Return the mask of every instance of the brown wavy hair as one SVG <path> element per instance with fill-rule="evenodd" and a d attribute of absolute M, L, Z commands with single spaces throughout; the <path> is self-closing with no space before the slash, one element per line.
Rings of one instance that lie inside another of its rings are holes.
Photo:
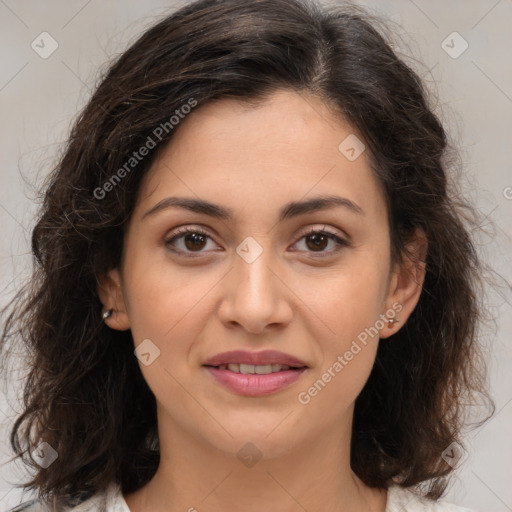
<path fill-rule="evenodd" d="M 363 10 L 345 6 L 326 7 L 306 0 L 202 0 L 185 5 L 151 27 L 104 71 L 92 97 L 73 124 L 65 150 L 44 185 L 41 210 L 30 239 L 35 265 L 32 277 L 7 306 L 1 345 L 21 343 L 27 350 L 30 371 L 23 391 L 23 413 L 16 418 L 9 440 L 16 457 L 35 470 L 34 477 L 22 487 L 38 490 L 39 496 L 58 505 L 75 503 L 78 497 L 101 491 L 113 480 L 121 485 L 123 493 L 131 493 L 152 479 L 159 462 L 155 397 L 145 382 L 136 359 L 131 333 L 112 330 L 102 322 L 102 306 L 97 293 L 99 278 L 120 263 L 125 228 L 133 210 L 140 182 L 159 151 L 172 139 L 175 128 L 164 132 L 156 147 L 104 194 L 105 186 L 158 128 L 192 99 L 200 106 L 213 99 L 234 98 L 255 104 L 280 89 L 314 93 L 359 131 L 366 143 L 374 171 L 385 191 L 389 214 L 392 258 L 399 262 L 416 227 L 427 235 L 426 275 L 420 301 L 404 326 L 388 339 L 380 343 L 374 368 L 355 405 L 351 452 L 351 468 L 367 486 L 386 488 L 393 484 L 424 487 L 422 493 L 433 499 L 443 495 L 452 469 L 441 457 L 443 450 L 460 439 L 466 416 L 464 406 L 483 396 L 494 407 L 485 388 L 485 366 L 479 332 L 482 309 L 481 265 L 471 238 L 472 209 L 452 187 L 447 156 L 449 148 L 446 132 L 431 108 L 422 81 L 403 58 L 399 58 L 376 20 Z M 39 441 L 46 441 L 60 454 L 48 470 L 40 468 L 30 454 Z"/>

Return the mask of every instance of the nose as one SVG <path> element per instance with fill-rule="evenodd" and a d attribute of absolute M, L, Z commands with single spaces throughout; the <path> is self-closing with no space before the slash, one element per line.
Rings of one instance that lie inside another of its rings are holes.
<path fill-rule="evenodd" d="M 287 286 L 283 269 L 279 266 L 271 248 L 266 247 L 254 261 L 249 262 L 235 253 L 234 266 L 223 281 L 222 299 L 218 311 L 219 316 L 224 325 L 231 328 L 239 326 L 251 333 L 260 333 L 270 328 L 276 329 L 288 325 L 293 316 L 293 311 L 291 301 L 293 294 Z"/>

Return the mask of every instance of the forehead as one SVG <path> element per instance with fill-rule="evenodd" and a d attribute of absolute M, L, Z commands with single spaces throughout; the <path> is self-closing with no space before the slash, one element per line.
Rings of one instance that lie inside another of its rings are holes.
<path fill-rule="evenodd" d="M 350 124 L 334 112 L 320 99 L 314 96 L 287 91 L 280 91 L 255 105 L 232 99 L 215 100 L 196 108 L 178 126 L 172 140 L 154 162 L 144 179 L 141 188 L 139 207 L 154 204 L 168 195 L 195 196 L 246 210 L 251 206 L 268 207 L 306 196 L 338 193 L 350 199 L 371 214 L 382 215 L 385 201 L 381 187 L 370 165 L 370 159 L 362 140 Z"/>

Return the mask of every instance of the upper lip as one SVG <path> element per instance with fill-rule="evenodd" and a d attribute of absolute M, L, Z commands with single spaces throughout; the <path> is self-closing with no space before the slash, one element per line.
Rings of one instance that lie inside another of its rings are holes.
<path fill-rule="evenodd" d="M 303 361 L 295 357 L 285 353 L 273 350 L 266 350 L 257 352 L 253 352 L 242 350 L 236 350 L 218 354 L 204 362 L 203 365 L 216 366 L 233 363 L 243 364 L 258 365 L 278 364 L 301 368 L 307 366 Z"/>

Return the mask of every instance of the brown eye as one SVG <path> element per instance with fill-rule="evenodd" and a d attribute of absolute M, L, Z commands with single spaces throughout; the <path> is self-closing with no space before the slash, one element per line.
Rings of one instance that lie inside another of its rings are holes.
<path fill-rule="evenodd" d="M 326 249 L 324 248 L 327 247 L 329 241 L 329 237 L 319 232 L 307 236 L 306 239 L 312 243 L 305 242 L 307 246 L 314 251 Z"/>
<path fill-rule="evenodd" d="M 343 249 L 343 247 L 348 246 L 348 242 L 344 240 L 335 234 L 325 230 L 325 229 L 313 229 L 303 233 L 301 239 L 294 245 L 299 245 L 304 242 L 305 248 L 298 248 L 298 250 L 308 253 L 317 253 L 318 256 L 328 256 L 336 253 Z M 331 245 L 331 249 L 328 249 L 329 245 Z"/>
<path fill-rule="evenodd" d="M 165 245 L 169 247 L 174 252 L 187 254 L 194 253 L 200 254 L 207 251 L 203 251 L 211 237 L 204 231 L 198 228 L 193 228 L 187 227 L 173 233 L 165 242 Z"/>
<path fill-rule="evenodd" d="M 185 245 L 188 249 L 192 251 L 197 250 L 201 250 L 206 244 L 206 238 L 204 235 L 197 233 L 189 233 L 184 236 L 184 241 Z"/>

